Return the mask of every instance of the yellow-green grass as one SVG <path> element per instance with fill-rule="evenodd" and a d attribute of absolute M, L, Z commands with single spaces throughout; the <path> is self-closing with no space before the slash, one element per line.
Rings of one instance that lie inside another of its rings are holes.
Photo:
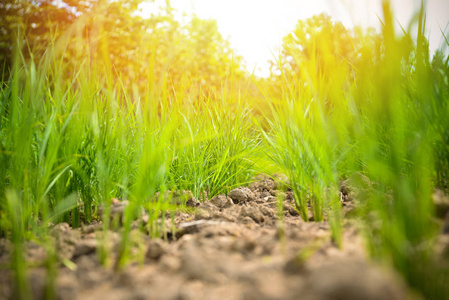
<path fill-rule="evenodd" d="M 120 269 L 129 261 L 128 240 L 132 221 L 144 206 L 157 228 L 157 218 L 165 216 L 168 199 L 153 196 L 166 190 L 191 190 L 199 200 L 206 193 L 210 197 L 247 183 L 259 172 L 283 171 L 289 177 L 297 208 L 305 222 L 309 220 L 309 205 L 314 221 L 329 219 L 335 244 L 342 247 L 342 233 L 339 182 L 355 173 L 363 174 L 373 185 L 360 196 L 359 216 L 364 223 L 370 252 L 374 257 L 390 263 L 403 274 L 411 286 L 430 299 L 442 299 L 448 295 L 448 271 L 437 264 L 434 255 L 434 245 L 439 229 L 432 220 L 435 215 L 431 197 L 434 187 L 446 189 L 449 166 L 449 71 L 448 56 L 438 52 L 431 61 L 425 35 L 423 9 L 417 20 L 418 32 L 415 37 L 405 31 L 403 39 L 395 33 L 392 11 L 385 0 L 382 32 L 375 36 L 368 36 L 355 47 L 356 60 L 335 56 L 330 43 L 317 40 L 307 57 L 300 51 L 291 54 L 301 72 L 293 76 L 280 57 L 277 62 L 281 73 L 274 82 L 255 80 L 263 99 L 246 98 L 241 84 L 234 86 L 231 75 L 220 93 L 189 93 L 183 86 L 169 87 L 166 81 L 148 76 L 148 88 L 143 92 L 125 84 L 106 61 L 87 57 L 80 61 L 64 60 L 64 49 L 70 39 L 63 35 L 39 60 L 26 60 L 19 50 L 8 79 L 4 77 L 0 90 L 0 234 L 11 239 L 15 245 L 11 267 L 16 273 L 17 298 L 27 299 L 30 291 L 25 279 L 27 266 L 23 259 L 23 242 L 34 236 L 45 237 L 48 223 L 69 222 L 74 228 L 99 218 L 99 206 L 104 207 L 103 225 L 107 229 L 112 198 L 128 199 L 130 203 L 124 217 L 121 246 L 115 266 Z M 56 272 L 56 259 L 53 253 L 48 260 L 49 280 L 48 298 L 54 297 L 51 286 Z M 156 228 L 150 232 L 159 236 L 162 229 Z M 106 250 L 101 256 L 104 263 L 108 262 Z M 355 188 L 363 183 L 352 181 Z"/>

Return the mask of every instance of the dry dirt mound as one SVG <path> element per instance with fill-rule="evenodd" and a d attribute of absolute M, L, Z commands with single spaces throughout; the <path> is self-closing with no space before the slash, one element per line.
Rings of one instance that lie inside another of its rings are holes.
<path fill-rule="evenodd" d="M 85 226 L 79 229 L 72 229 L 66 224 L 59 224 L 51 230 L 59 260 L 67 262 L 59 267 L 56 283 L 58 299 L 209 299 L 305 299 L 314 300 L 337 299 L 408 299 L 406 289 L 397 276 L 368 262 L 364 254 L 361 241 L 354 226 L 347 222 L 345 226 L 343 249 L 339 249 L 331 242 L 329 223 L 303 222 L 295 209 L 292 193 L 280 191 L 284 183 L 267 178 L 262 178 L 248 188 L 238 188 L 225 195 L 217 196 L 201 204 L 189 198 L 187 204 L 195 207 L 194 213 L 177 212 L 174 216 L 175 231 L 171 223 L 167 224 L 171 238 L 151 240 L 143 230 L 133 229 L 130 235 L 131 257 L 140 258 L 141 264 L 134 263 L 119 271 L 114 270 L 114 264 L 121 236 L 118 232 L 111 231 L 103 232 L 101 223 Z M 26 244 L 28 262 L 35 266 L 29 273 L 32 292 L 36 299 L 45 299 L 46 272 L 42 265 L 48 252 L 36 243 Z M 1 270 L 0 275 L 0 299 L 13 299 L 10 271 Z M 10 244 L 5 240 L 0 240 L 0 264 L 6 265 L 10 258 Z M 102 248 L 110 251 L 111 267 L 100 266 L 99 259 Z M 283 207 L 279 208 L 275 197 L 285 198 Z M 119 215 L 123 204 L 116 201 L 115 210 Z M 147 217 L 143 216 L 141 222 L 146 222 Z M 278 216 L 282 216 L 283 222 L 279 222 Z"/>

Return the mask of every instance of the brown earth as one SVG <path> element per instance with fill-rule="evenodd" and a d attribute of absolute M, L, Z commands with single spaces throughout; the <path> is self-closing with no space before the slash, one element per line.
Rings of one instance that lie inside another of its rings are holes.
<path fill-rule="evenodd" d="M 121 236 L 119 231 L 103 231 L 101 222 L 73 229 L 64 223 L 53 226 L 51 232 L 59 262 L 56 279 L 56 289 L 57 299 L 99 300 L 104 299 L 249 299 L 304 299 L 308 300 L 347 299 L 414 299 L 399 277 L 392 272 L 369 261 L 364 253 L 361 236 L 357 231 L 356 221 L 344 221 L 343 246 L 341 250 L 332 242 L 329 223 L 325 222 L 303 222 L 294 206 L 292 191 L 282 192 L 283 181 L 264 177 L 249 187 L 232 190 L 228 195 L 217 196 L 203 203 L 199 203 L 188 193 L 177 193 L 192 208 L 190 212 L 177 212 L 173 214 L 174 228 L 170 220 L 166 220 L 166 239 L 150 239 L 148 233 L 151 229 L 147 214 L 136 221 L 129 237 L 130 255 L 134 262 L 119 270 L 115 269 Z M 49 252 L 38 241 L 26 243 L 27 262 L 32 266 L 29 275 L 33 296 L 37 299 L 45 299 L 46 271 L 43 265 Z M 0 299 L 13 299 L 12 274 L 3 267 L 0 271 Z M 0 239 L 0 265 L 6 266 L 10 260 L 11 245 L 6 239 Z M 342 199 L 345 212 L 351 211 L 353 205 L 351 193 L 342 182 Z M 127 203 L 114 200 L 111 214 L 119 218 Z M 107 249 L 110 254 L 105 267 L 100 264 L 100 249 Z M 279 210 L 275 197 L 282 197 L 284 205 Z M 284 219 L 279 222 L 278 213 Z"/>

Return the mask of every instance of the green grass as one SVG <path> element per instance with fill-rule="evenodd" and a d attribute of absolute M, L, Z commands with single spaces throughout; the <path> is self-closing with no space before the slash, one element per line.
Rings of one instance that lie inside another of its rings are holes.
<path fill-rule="evenodd" d="M 233 99 L 217 103 L 205 97 L 201 112 L 164 94 L 158 98 L 152 91 L 137 96 L 124 87 L 119 77 L 115 78 L 103 64 L 91 65 L 87 60 L 82 62 L 65 62 L 55 49 L 49 49 L 40 61 L 26 61 L 17 50 L 15 64 L 9 78 L 2 83 L 0 90 L 1 99 L 0 126 L 0 200 L 1 212 L 0 235 L 11 238 L 15 246 L 10 268 L 16 271 L 16 297 L 23 299 L 30 298 L 26 278 L 26 264 L 23 259 L 23 243 L 31 236 L 45 237 L 47 225 L 65 221 L 75 228 L 102 217 L 105 230 L 114 225 L 108 223 L 112 198 L 129 199 L 130 205 L 126 208 L 118 256 L 113 266 L 118 269 L 126 265 L 129 260 L 129 244 L 131 223 L 143 207 L 147 208 L 152 224 L 150 233 L 155 236 L 164 235 L 165 228 L 158 228 L 158 217 L 165 218 L 169 199 L 153 197 L 156 192 L 168 190 L 192 190 L 199 200 L 205 192 L 210 197 L 227 192 L 240 184 L 249 182 L 255 172 L 253 159 L 260 141 L 258 131 L 252 127 L 250 109 L 243 101 L 233 108 L 227 106 Z M 106 247 L 107 235 L 102 240 L 104 247 L 100 247 L 100 257 L 103 264 L 111 264 Z M 48 264 L 48 271 L 55 277 L 54 264 Z M 69 69 L 74 77 L 66 78 L 62 77 Z M 100 216 L 99 207 L 103 207 L 104 216 Z M 47 249 L 52 247 L 49 240 Z"/>
<path fill-rule="evenodd" d="M 337 57 L 329 58 L 332 68 L 323 68 L 321 73 L 317 72 L 318 57 L 303 58 L 299 53 L 294 59 L 302 71 L 302 76 L 292 77 L 283 66 L 282 58 L 278 62 L 282 72 L 275 93 L 269 83 L 258 83 L 268 110 L 256 113 L 254 102 L 261 99 L 241 99 L 239 91 L 231 90 L 219 95 L 203 95 L 192 100 L 187 94 L 178 99 L 162 81 L 153 79 L 148 85 L 154 88 L 141 94 L 126 85 L 104 64 L 90 61 L 68 62 L 63 59 L 64 42 L 48 49 L 43 59 L 26 61 L 18 50 L 10 78 L 2 78 L 0 93 L 0 235 L 10 238 L 15 245 L 11 267 L 15 272 L 17 299 L 27 299 L 31 293 L 26 278 L 27 266 L 23 259 L 24 242 L 33 237 L 45 237 L 48 223 L 68 222 L 73 228 L 99 218 L 99 207 L 104 207 L 104 229 L 114 226 L 108 222 L 112 197 L 131 201 L 126 209 L 118 258 L 113 264 L 118 270 L 130 261 L 129 247 L 131 223 L 143 207 L 149 211 L 153 236 L 164 236 L 164 228 L 158 228 L 157 218 L 167 218 L 166 210 L 173 207 L 165 197 L 154 198 L 155 192 L 191 190 L 198 200 L 227 192 L 235 187 L 249 183 L 254 175 L 265 170 L 280 170 L 289 177 L 298 210 L 304 221 L 330 220 L 334 244 L 342 247 L 342 216 L 338 183 L 357 172 L 369 179 L 373 187 L 362 194 L 359 216 L 365 225 L 365 234 L 372 256 L 395 267 L 407 280 L 410 285 L 429 299 L 442 299 L 448 295 L 448 271 L 438 265 L 434 255 L 434 245 L 439 229 L 433 221 L 434 209 L 431 197 L 434 188 L 448 189 L 449 153 L 449 58 L 440 51 L 430 60 L 424 33 L 425 18 L 421 10 L 416 38 L 407 32 L 402 39 L 394 31 L 394 18 L 388 4 L 384 1 L 384 21 L 379 48 L 368 40 L 359 51 L 361 60 L 355 65 Z M 55 255 L 48 259 L 48 298 L 54 297 L 52 286 L 57 275 Z M 107 266 L 109 260 L 107 249 L 101 246 L 100 260 Z M 355 187 L 363 184 L 354 180 Z M 51 249 L 50 241 L 43 241 Z"/>
<path fill-rule="evenodd" d="M 365 208 L 360 214 L 366 225 L 366 236 L 371 254 L 375 257 L 392 264 L 407 280 L 411 286 L 420 291 L 429 299 L 443 299 L 449 295 L 447 284 L 448 272 L 436 262 L 433 246 L 438 233 L 438 228 L 433 221 L 434 211 L 431 195 L 434 187 L 447 188 L 447 149 L 448 91 L 448 59 L 440 52 L 430 61 L 425 35 L 425 21 L 422 9 L 417 22 L 418 32 L 416 38 L 405 32 L 405 38 L 399 38 L 394 31 L 394 18 L 387 1 L 383 3 L 384 21 L 381 37 L 382 47 L 366 53 L 360 50 L 361 59 L 356 66 L 335 59 L 330 69 L 324 69 L 324 73 L 317 73 L 315 58 L 294 57 L 302 72 L 302 77 L 296 80 L 282 73 L 280 100 L 269 98 L 274 118 L 269 121 L 269 129 L 265 134 L 265 139 L 272 146 L 271 156 L 291 179 L 297 207 L 306 221 L 309 205 L 314 218 L 317 222 L 327 215 L 331 223 L 334 241 L 341 246 L 341 215 L 338 200 L 338 181 L 358 172 L 367 176 L 375 188 L 363 194 L 360 200 Z M 278 63 L 282 66 L 281 58 Z"/>

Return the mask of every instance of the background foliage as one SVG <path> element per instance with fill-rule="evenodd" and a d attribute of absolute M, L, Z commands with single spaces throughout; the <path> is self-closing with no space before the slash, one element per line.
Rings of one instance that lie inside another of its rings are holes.
<path fill-rule="evenodd" d="M 98 0 L 90 1 L 63 1 L 57 2 L 45 0 L 37 1 L 9 0 L 0 4 L 0 12 L 2 16 L 0 23 L 0 60 L 4 62 L 6 71 L 11 70 L 13 50 L 18 36 L 22 37 L 19 47 L 23 51 L 25 59 L 30 58 L 30 53 L 37 62 L 60 36 L 65 36 L 56 49 L 64 53 L 63 58 L 67 64 L 63 71 L 68 79 L 73 75 L 73 61 L 86 61 L 93 67 L 101 61 L 114 78 L 120 77 L 121 81 L 142 94 L 148 88 L 154 91 L 156 86 L 165 87 L 172 94 L 178 93 L 196 96 L 214 94 L 220 91 L 226 84 L 226 79 L 232 77 L 235 85 L 242 79 L 243 73 L 240 68 L 240 57 L 235 55 L 227 42 L 218 31 L 216 20 L 201 20 L 193 15 L 187 23 L 180 24 L 175 18 L 169 2 L 167 7 L 144 17 L 137 13 L 140 0 L 122 2 Z"/>

